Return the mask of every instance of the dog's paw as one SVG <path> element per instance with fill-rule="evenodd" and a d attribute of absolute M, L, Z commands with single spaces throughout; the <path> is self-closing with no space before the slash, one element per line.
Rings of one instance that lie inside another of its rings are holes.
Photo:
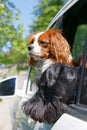
<path fill-rule="evenodd" d="M 37 99 L 33 98 L 29 100 L 28 101 L 23 103 L 23 108 L 22 106 L 24 114 L 29 117 L 36 121 L 42 122 L 43 120 L 44 122 L 44 113 L 45 109 L 44 104 L 42 100 L 42 99 L 35 98 Z M 31 122 L 33 121 L 29 119 L 29 122 Z"/>
<path fill-rule="evenodd" d="M 32 100 L 27 100 L 29 101 L 24 102 L 22 106 L 23 111 L 26 116 L 29 116 L 34 106 L 34 103 L 30 101 Z"/>

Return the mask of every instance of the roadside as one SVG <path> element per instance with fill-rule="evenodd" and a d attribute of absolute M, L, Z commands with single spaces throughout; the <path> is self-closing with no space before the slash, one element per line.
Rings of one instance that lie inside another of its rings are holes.
<path fill-rule="evenodd" d="M 10 107 L 12 103 L 13 105 L 14 99 L 15 98 L 5 98 L 7 99 L 3 99 L 0 103 L 0 130 L 12 130 L 11 122 L 10 111 Z"/>
<path fill-rule="evenodd" d="M 15 99 L 15 97 L 10 97 L 12 98 L 6 98 L 2 99 L 2 102 L 0 99 L 0 130 L 12 130 L 11 119 L 10 113 L 11 109 L 11 105 L 14 103 Z M 20 90 L 23 86 L 24 79 L 26 78 L 27 71 L 21 71 L 18 75 L 18 87 Z M 3 74 L 6 75 L 6 77 L 4 75 L 4 78 L 12 76 L 13 75 L 15 74 L 9 74 L 8 76 L 5 74 L 9 71 L 2 69 L 0 72 L 0 81 L 2 78 Z M 2 72 L 4 73 L 1 73 Z"/>

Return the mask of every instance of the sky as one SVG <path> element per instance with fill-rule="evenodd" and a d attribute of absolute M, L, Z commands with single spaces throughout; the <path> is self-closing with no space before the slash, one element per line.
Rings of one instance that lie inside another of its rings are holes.
<path fill-rule="evenodd" d="M 29 30 L 29 25 L 31 25 L 33 20 L 34 20 L 34 15 L 32 14 L 33 12 L 34 6 L 37 5 L 37 0 L 8 0 L 13 3 L 14 3 L 15 7 L 19 9 L 20 11 L 21 20 L 20 20 L 17 22 L 13 24 L 16 26 L 19 24 L 17 23 L 23 23 L 24 27 L 24 31 L 25 30 L 23 34 L 24 39 L 25 38 L 30 35 Z M 8 49 L 5 47 L 3 47 L 3 51 L 6 52 L 8 52 Z M 7 45 L 8 43 L 8 46 L 12 46 L 11 45 L 8 41 Z"/>
<path fill-rule="evenodd" d="M 37 0 L 9 0 L 14 3 L 16 7 L 17 8 L 21 11 L 20 16 L 21 16 L 21 20 L 19 22 L 23 23 L 24 24 L 24 28 L 26 32 L 25 31 L 25 35 L 28 35 L 29 31 L 28 33 L 29 27 L 28 26 L 32 24 L 32 22 L 34 19 L 34 15 L 32 13 L 35 5 L 37 5 Z"/>

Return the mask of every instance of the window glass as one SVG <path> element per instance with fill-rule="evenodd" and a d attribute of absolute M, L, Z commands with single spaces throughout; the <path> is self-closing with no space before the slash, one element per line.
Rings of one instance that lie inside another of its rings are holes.
<path fill-rule="evenodd" d="M 31 68 L 29 75 L 28 86 L 27 90 L 27 94 L 31 93 L 29 92 L 31 91 L 32 92 L 36 92 L 37 90 L 36 80 L 38 73 L 37 68 L 36 70 L 33 66 L 33 68 Z"/>
<path fill-rule="evenodd" d="M 79 25 L 77 29 L 74 41 L 72 53 L 73 53 L 73 57 L 77 60 L 79 60 L 80 56 L 81 57 L 84 47 L 85 39 L 87 32 L 87 24 L 83 24 L 85 25 Z"/>
<path fill-rule="evenodd" d="M 33 67 L 32 69 L 31 67 L 30 75 L 30 79 L 31 81 L 35 80 L 35 77 L 37 73 L 36 69 Z"/>
<path fill-rule="evenodd" d="M 2 81 L 0 84 L 0 96 L 9 96 L 14 95 L 15 90 L 15 86 L 16 78 L 12 78 L 5 81 Z"/>
<path fill-rule="evenodd" d="M 53 24 L 51 28 L 54 29 L 62 29 L 62 23 L 63 19 L 62 21 L 63 17 L 62 15 L 59 19 L 58 17 L 58 20 Z"/>

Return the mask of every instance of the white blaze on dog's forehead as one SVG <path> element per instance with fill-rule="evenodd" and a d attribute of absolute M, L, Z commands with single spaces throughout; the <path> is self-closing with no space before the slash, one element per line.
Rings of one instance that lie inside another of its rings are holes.
<path fill-rule="evenodd" d="M 39 32 L 41 33 L 37 33 L 35 36 L 35 40 L 39 40 L 38 39 L 40 36 L 41 35 L 45 32 Z"/>
<path fill-rule="evenodd" d="M 34 37 L 35 40 L 34 41 L 32 45 L 34 47 L 33 51 L 36 53 L 40 53 L 41 51 L 41 47 L 39 45 L 38 40 L 41 34 L 45 33 L 43 32 L 39 32 L 41 33 L 37 33 Z"/>

